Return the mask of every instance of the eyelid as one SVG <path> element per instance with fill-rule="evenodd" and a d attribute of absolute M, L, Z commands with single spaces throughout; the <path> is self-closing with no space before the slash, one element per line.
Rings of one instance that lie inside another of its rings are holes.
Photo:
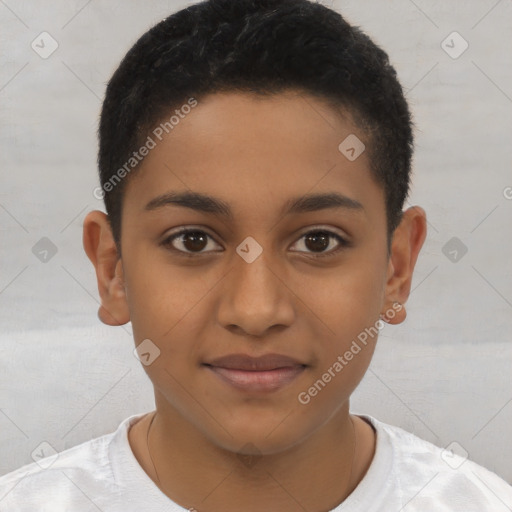
<path fill-rule="evenodd" d="M 321 224 L 319 225 L 311 225 L 304 228 L 304 231 L 301 231 L 299 238 L 311 232 L 322 231 L 327 232 L 331 234 L 336 235 L 348 242 L 349 240 L 349 234 L 344 231 L 338 232 L 340 228 L 336 228 L 326 225 Z"/>
<path fill-rule="evenodd" d="M 322 257 L 333 256 L 343 249 L 352 245 L 348 236 L 339 234 L 334 228 L 321 225 L 312 225 L 305 228 L 298 236 L 293 244 L 297 244 L 306 234 L 317 232 L 326 232 L 330 238 L 336 239 L 338 243 L 338 247 L 329 251 L 319 253 L 303 251 L 291 251 L 315 257 Z M 224 252 L 222 251 L 202 251 L 204 252 L 183 251 L 172 246 L 172 242 L 177 239 L 182 235 L 192 232 L 198 231 L 204 233 L 218 245 L 221 245 L 216 240 L 214 236 L 209 233 L 207 229 L 202 226 L 189 225 L 178 228 L 174 231 L 167 233 L 164 240 L 159 244 L 168 247 L 174 252 L 180 255 L 187 256 L 199 256 L 209 254 L 213 252 Z"/>
<path fill-rule="evenodd" d="M 325 257 L 326 258 L 331 256 L 333 257 L 337 255 L 344 249 L 352 246 L 349 236 L 344 233 L 343 235 L 337 232 L 335 228 L 331 227 L 327 227 L 324 225 L 311 225 L 306 228 L 298 237 L 294 244 L 299 242 L 304 236 L 310 233 L 322 232 L 327 233 L 328 237 L 337 240 L 338 246 L 328 251 L 315 253 L 316 252 L 292 251 L 307 255 L 308 257 L 319 258 Z"/>
<path fill-rule="evenodd" d="M 199 231 L 203 232 L 212 238 L 215 238 L 209 231 L 209 229 L 201 225 L 184 225 L 167 232 L 164 238 L 166 240 L 173 236 L 177 236 L 181 234 L 186 233 L 190 231 Z"/>
<path fill-rule="evenodd" d="M 218 245 L 221 245 L 216 240 L 214 236 L 205 228 L 202 226 L 188 225 L 186 226 L 182 226 L 174 231 L 172 231 L 166 234 L 163 240 L 160 244 L 161 245 L 168 247 L 174 252 L 181 255 L 188 256 L 211 254 L 213 252 L 223 252 L 221 251 L 209 251 L 203 252 L 183 251 L 172 246 L 172 242 L 177 239 L 182 235 L 187 234 L 190 232 L 201 232 L 211 239 Z"/>

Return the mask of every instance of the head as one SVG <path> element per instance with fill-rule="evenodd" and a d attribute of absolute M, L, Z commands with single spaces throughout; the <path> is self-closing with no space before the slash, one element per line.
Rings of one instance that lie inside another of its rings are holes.
<path fill-rule="evenodd" d="M 368 368 L 377 338 L 380 314 L 387 314 L 393 324 L 405 320 L 405 310 L 391 307 L 396 302 L 405 303 L 409 294 L 413 270 L 426 233 L 424 211 L 418 206 L 402 211 L 409 189 L 413 137 L 411 117 L 403 92 L 385 52 L 357 28 L 349 25 L 337 12 L 307 0 L 213 0 L 195 4 L 166 18 L 142 36 L 124 58 L 108 85 L 99 128 L 99 172 L 107 213 L 91 212 L 84 221 L 84 247 L 96 269 L 101 300 L 100 319 L 109 325 L 121 325 L 131 320 L 136 346 L 145 340 L 152 359 L 145 369 L 154 384 L 157 407 L 170 417 L 178 417 L 218 446 L 235 451 L 250 442 L 265 454 L 283 450 L 311 436 L 341 410 Z M 301 369 L 290 381 L 271 391 L 240 391 L 212 370 L 217 359 L 232 353 L 257 357 L 273 353 L 291 357 Z M 307 392 L 316 381 L 317 392 Z M 184 227 L 192 233 L 178 235 Z"/>

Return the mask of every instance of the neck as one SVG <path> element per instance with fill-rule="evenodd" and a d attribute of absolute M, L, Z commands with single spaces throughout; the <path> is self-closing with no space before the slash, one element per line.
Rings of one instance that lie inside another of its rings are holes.
<path fill-rule="evenodd" d="M 355 488 L 366 472 L 374 453 L 374 437 L 372 428 L 359 418 L 350 416 L 347 403 L 334 417 L 303 442 L 284 452 L 263 456 L 240 455 L 216 446 L 176 412 L 172 414 L 157 411 L 134 426 L 129 435 L 133 451 L 140 464 L 164 494 L 180 505 L 202 511 L 213 512 L 240 509 L 245 511 L 278 510 L 285 512 L 309 510 L 330 510 L 343 501 Z"/>

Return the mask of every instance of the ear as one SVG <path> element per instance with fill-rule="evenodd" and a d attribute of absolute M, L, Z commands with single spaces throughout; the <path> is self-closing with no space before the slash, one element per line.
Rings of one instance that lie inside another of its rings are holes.
<path fill-rule="evenodd" d="M 128 304 L 126 298 L 122 261 L 119 257 L 107 215 L 99 210 L 88 212 L 83 224 L 83 246 L 85 251 L 95 268 L 99 293 L 101 301 L 101 305 L 98 311 L 98 316 L 103 323 L 113 326 L 117 326 L 125 324 L 130 320 Z"/>
<path fill-rule="evenodd" d="M 391 307 L 394 311 L 393 316 L 386 317 L 385 312 L 382 312 L 384 320 L 391 324 L 398 324 L 404 321 L 406 317 L 405 307 L 397 309 L 393 303 L 398 302 L 403 305 L 409 297 L 414 268 L 420 251 L 425 240 L 427 231 L 426 224 L 426 213 L 420 206 L 412 206 L 403 213 L 401 222 L 394 232 L 391 247 L 391 252 L 388 265 L 387 281 L 385 288 L 385 311 L 389 312 Z"/>

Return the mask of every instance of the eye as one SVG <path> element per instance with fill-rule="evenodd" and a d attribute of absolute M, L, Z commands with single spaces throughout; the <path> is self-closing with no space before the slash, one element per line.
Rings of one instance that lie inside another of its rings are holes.
<path fill-rule="evenodd" d="M 211 248 L 210 240 L 216 243 L 210 235 L 204 231 L 196 228 L 189 228 L 187 229 L 183 229 L 178 232 L 173 234 L 165 239 L 165 240 L 160 244 L 186 256 L 192 256 L 196 254 L 202 254 L 205 252 L 213 252 L 211 251 L 204 251 L 202 250 L 209 247 Z M 175 243 L 181 245 L 184 249 L 176 247 Z M 212 251 L 216 253 L 220 251 Z"/>
<path fill-rule="evenodd" d="M 185 228 L 167 237 L 160 245 L 167 247 L 181 255 L 191 257 L 211 252 L 223 252 L 212 250 L 212 246 L 218 245 L 210 235 L 203 230 L 196 228 Z M 315 229 L 303 234 L 297 243 L 302 241 L 307 251 L 315 257 L 322 257 L 333 256 L 346 247 L 350 246 L 349 242 L 336 233 L 325 229 Z M 303 252 L 300 248 L 298 252 Z"/>
<path fill-rule="evenodd" d="M 312 255 L 315 257 L 323 257 L 334 256 L 344 248 L 350 246 L 349 242 L 338 234 L 328 230 L 322 229 L 314 229 L 302 235 L 298 242 L 303 241 L 303 245 L 310 250 Z M 334 251 L 332 248 L 334 244 Z"/>

